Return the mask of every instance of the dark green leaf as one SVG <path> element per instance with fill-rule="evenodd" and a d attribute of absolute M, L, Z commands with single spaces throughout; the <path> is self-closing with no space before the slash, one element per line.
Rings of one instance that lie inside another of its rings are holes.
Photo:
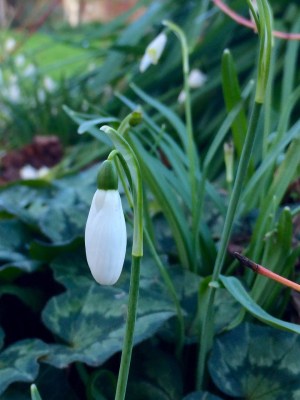
<path fill-rule="evenodd" d="M 47 362 L 58 367 L 66 367 L 70 362 L 79 361 L 84 362 L 90 365 L 99 365 L 122 348 L 128 299 L 128 292 L 129 274 L 124 271 L 118 287 L 102 287 L 93 281 L 84 257 L 77 254 L 72 257 L 70 255 L 62 257 L 52 265 L 56 279 L 69 289 L 61 295 L 52 298 L 47 305 L 43 313 L 43 321 L 51 331 L 61 339 L 62 344 L 53 345 L 51 354 L 47 358 Z M 152 336 L 163 324 L 167 320 L 175 314 L 173 303 L 168 297 L 162 285 L 159 281 L 154 280 L 152 275 L 151 279 L 147 277 L 141 278 L 139 306 L 135 334 L 135 343 L 138 343 Z"/>
<path fill-rule="evenodd" d="M 4 343 L 4 341 L 5 333 L 1 327 L 0 328 L 0 349 L 1 349 Z"/>
<path fill-rule="evenodd" d="M 221 276 L 220 279 L 224 286 L 235 299 L 251 314 L 261 321 L 273 327 L 291 332 L 300 333 L 300 325 L 284 321 L 274 317 L 262 309 L 250 296 L 244 288 L 241 283 L 237 278 Z"/>
<path fill-rule="evenodd" d="M 150 342 L 148 342 L 138 349 L 133 358 L 131 380 L 129 381 L 128 392 L 128 398 L 135 400 L 143 399 L 148 400 L 181 400 L 182 398 L 183 385 L 181 369 L 179 364 L 175 357 L 164 351 L 160 350 Z"/>
<path fill-rule="evenodd" d="M 219 389 L 230 396 L 248 399 L 272 400 L 293 399 L 298 399 L 300 394 L 300 383 L 299 379 L 300 369 L 299 359 L 300 355 L 300 336 L 284 332 L 268 327 L 251 324 L 243 324 L 237 328 L 221 336 L 215 341 L 209 363 L 209 371 L 214 382 Z"/>
<path fill-rule="evenodd" d="M 89 392 L 91 397 L 96 400 L 110 400 L 114 399 L 115 391 L 116 391 L 117 379 L 111 371 L 107 370 L 99 370 L 101 371 L 96 371 L 93 375 L 89 384 Z"/>
<path fill-rule="evenodd" d="M 221 398 L 212 394 L 208 392 L 193 392 L 183 398 L 183 400 L 222 400 Z"/>
<path fill-rule="evenodd" d="M 12 383 L 21 381 L 26 382 L 32 382 L 37 376 L 39 369 L 38 359 L 45 356 L 48 352 L 48 346 L 41 341 L 36 339 L 32 340 L 28 339 L 14 344 L 9 347 L 0 353 L 0 368 L 1 372 L 0 377 L 0 394 L 4 392 L 7 387 Z"/>

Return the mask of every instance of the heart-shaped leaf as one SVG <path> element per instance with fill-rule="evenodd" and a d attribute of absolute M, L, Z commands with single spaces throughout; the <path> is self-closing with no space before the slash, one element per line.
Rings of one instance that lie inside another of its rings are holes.
<path fill-rule="evenodd" d="M 67 177 L 49 184 L 41 186 L 37 185 L 30 185 L 25 183 L 12 185 L 0 191 L 0 209 L 19 218 L 24 223 L 33 227 L 38 230 L 53 243 L 65 243 L 73 240 L 78 236 L 83 236 L 84 228 L 92 196 L 95 190 L 96 172 L 96 166 L 75 176 Z"/>
<path fill-rule="evenodd" d="M 208 392 L 204 392 L 200 391 L 202 392 L 195 392 L 191 393 L 182 399 L 185 400 L 222 400 L 221 398 Z"/>
<path fill-rule="evenodd" d="M 48 346 L 41 341 L 36 339 L 32 340 L 28 339 L 23 341 L 18 342 L 12 345 L 0 353 L 0 368 L 1 372 L 0 377 L 0 394 L 2 394 L 9 385 L 14 382 L 32 382 L 37 377 L 39 369 L 38 359 L 44 356 L 48 353 Z"/>
<path fill-rule="evenodd" d="M 240 398 L 266 400 L 298 399 L 300 395 L 300 379 L 299 381 L 300 367 L 299 361 L 300 355 L 300 337 L 297 335 L 277 330 L 269 327 L 250 324 L 243 324 L 237 328 L 217 338 L 214 344 L 209 363 L 209 370 L 212 378 L 217 387 L 227 395 Z"/>
<path fill-rule="evenodd" d="M 4 219 L 0 221 L 0 271 L 3 271 L 8 268 L 12 267 L 20 269 L 25 271 L 30 272 L 34 271 L 39 265 L 39 263 L 33 260 L 28 257 L 28 251 L 25 245 L 32 239 L 32 235 L 28 228 L 24 224 L 19 221 L 15 219 Z"/>
<path fill-rule="evenodd" d="M 51 299 L 43 312 L 43 320 L 47 327 L 61 339 L 62 343 L 52 346 L 51 354 L 47 357 L 46 362 L 61 368 L 67 366 L 70 362 L 79 361 L 84 362 L 90 365 L 99 365 L 122 348 L 128 299 L 129 272 L 123 272 L 120 284 L 115 287 L 102 287 L 94 282 L 91 276 L 84 257 L 76 254 L 72 257 L 62 257 L 52 264 L 56 279 L 67 288 L 66 292 Z M 135 344 L 148 338 L 155 334 L 165 321 L 174 316 L 175 312 L 173 304 L 160 281 L 152 277 L 147 277 L 141 278 L 139 305 L 135 333 Z"/>

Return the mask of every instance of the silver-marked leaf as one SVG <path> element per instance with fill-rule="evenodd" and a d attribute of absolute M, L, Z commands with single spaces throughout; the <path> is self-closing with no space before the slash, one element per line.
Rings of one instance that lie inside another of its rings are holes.
<path fill-rule="evenodd" d="M 273 400 L 281 400 L 285 399 L 296 400 L 300 398 L 300 366 L 299 362 L 300 354 L 300 337 L 297 335 L 277 330 L 269 327 L 250 324 L 243 324 L 237 328 L 217 338 L 214 344 L 212 352 L 209 360 L 209 369 L 211 377 L 218 388 L 225 393 L 230 396 L 246 399 Z"/>
<path fill-rule="evenodd" d="M 183 398 L 183 400 L 222 400 L 221 398 L 208 392 L 204 392 L 200 391 L 202 392 L 195 392 L 191 393 Z"/>
<path fill-rule="evenodd" d="M 29 339 L 15 343 L 0 353 L 0 394 L 4 392 L 9 385 L 14 382 L 31 382 L 38 376 L 39 368 L 38 359 L 44 356 L 48 353 L 48 345 L 37 339 L 32 340 Z"/>
<path fill-rule="evenodd" d="M 92 168 L 75 176 L 66 177 L 43 186 L 31 186 L 24 183 L 12 185 L 0 191 L 0 209 L 17 217 L 25 224 L 32 226 L 37 230 L 38 228 L 52 243 L 65 243 L 83 235 L 87 216 L 93 194 L 95 190 L 96 174 L 97 174 L 96 167 Z M 13 260 L 18 263 L 21 260 Z M 13 257 L 14 253 L 10 255 Z"/>
<path fill-rule="evenodd" d="M 128 290 L 129 272 L 123 272 L 120 284 L 114 287 L 104 287 L 97 284 L 91 277 L 84 257 L 77 255 L 62 257 L 52 264 L 56 279 L 68 287 L 66 292 L 51 299 L 44 310 L 43 319 L 46 326 L 61 340 L 61 344 L 53 345 L 46 361 L 52 365 L 62 368 L 75 361 L 80 361 L 94 366 L 102 363 L 115 353 L 121 350 L 123 341 L 128 299 Z M 135 333 L 135 345 L 155 334 L 165 321 L 175 315 L 174 305 L 165 292 L 163 285 L 158 280 L 151 278 L 141 278 L 140 296 Z"/>
<path fill-rule="evenodd" d="M 27 227 L 19 221 L 15 219 L 4 219 L 0 221 L 0 272 L 8 268 L 12 267 L 20 269 L 24 271 L 31 272 L 35 270 L 39 265 L 38 263 L 28 257 L 28 251 L 25 245 L 32 239 L 32 235 Z"/>

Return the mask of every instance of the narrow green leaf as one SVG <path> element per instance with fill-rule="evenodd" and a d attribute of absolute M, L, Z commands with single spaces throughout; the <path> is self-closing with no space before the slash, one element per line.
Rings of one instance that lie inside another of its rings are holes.
<path fill-rule="evenodd" d="M 37 385 L 32 384 L 30 388 L 31 392 L 31 399 L 34 400 L 42 400 L 42 399 L 36 386 Z"/>
<path fill-rule="evenodd" d="M 223 93 L 227 111 L 228 113 L 232 111 L 242 100 L 241 92 L 237 75 L 232 56 L 229 50 L 227 49 L 223 52 L 222 63 L 222 83 Z M 242 106 L 231 125 L 232 131 L 233 136 L 234 146 L 237 151 L 238 156 L 240 156 L 242 151 L 243 144 L 245 139 L 247 128 L 247 120 L 245 112 Z"/>
<path fill-rule="evenodd" d="M 291 332 L 300 334 L 300 325 L 283 321 L 279 319 L 272 316 L 262 309 L 250 296 L 244 288 L 241 283 L 237 278 L 231 277 L 221 276 L 220 279 L 224 286 L 235 299 L 251 314 L 259 320 L 275 328 Z"/>

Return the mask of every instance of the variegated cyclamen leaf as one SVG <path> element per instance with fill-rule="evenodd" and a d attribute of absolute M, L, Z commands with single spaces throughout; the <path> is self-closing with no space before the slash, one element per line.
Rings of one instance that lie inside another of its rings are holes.
<path fill-rule="evenodd" d="M 300 366 L 299 362 L 300 356 L 300 336 L 268 327 L 246 323 L 231 331 L 219 336 L 214 343 L 213 349 L 209 361 L 209 371 L 214 382 L 220 390 L 230 396 L 246 399 L 273 400 L 281 400 L 285 399 L 296 400 L 300 398 Z"/>
<path fill-rule="evenodd" d="M 75 361 L 80 361 L 94 366 L 99 365 L 114 354 L 122 349 L 125 326 L 125 318 L 127 311 L 129 275 L 128 271 L 123 271 L 118 285 L 113 287 L 104 287 L 97 284 L 92 278 L 84 257 L 75 254 L 74 256 L 62 257 L 52 264 L 56 279 L 68 287 L 66 292 L 50 300 L 43 312 L 43 319 L 46 326 L 60 339 L 62 343 L 51 346 L 51 354 L 44 360 L 49 364 L 62 368 Z M 175 314 L 175 309 L 160 281 L 152 278 L 141 279 L 140 298 L 134 338 L 136 344 L 154 335 L 163 324 Z"/>
<path fill-rule="evenodd" d="M 202 392 L 195 392 L 191 393 L 182 399 L 185 400 L 222 400 L 220 397 L 215 395 L 208 392 L 204 392 L 200 391 Z"/>
<path fill-rule="evenodd" d="M 45 356 L 49 352 L 48 345 L 37 339 L 29 339 L 15 343 L 0 353 L 0 393 L 1 395 L 12 382 L 31 382 L 38 376 L 39 368 L 38 359 Z"/>

